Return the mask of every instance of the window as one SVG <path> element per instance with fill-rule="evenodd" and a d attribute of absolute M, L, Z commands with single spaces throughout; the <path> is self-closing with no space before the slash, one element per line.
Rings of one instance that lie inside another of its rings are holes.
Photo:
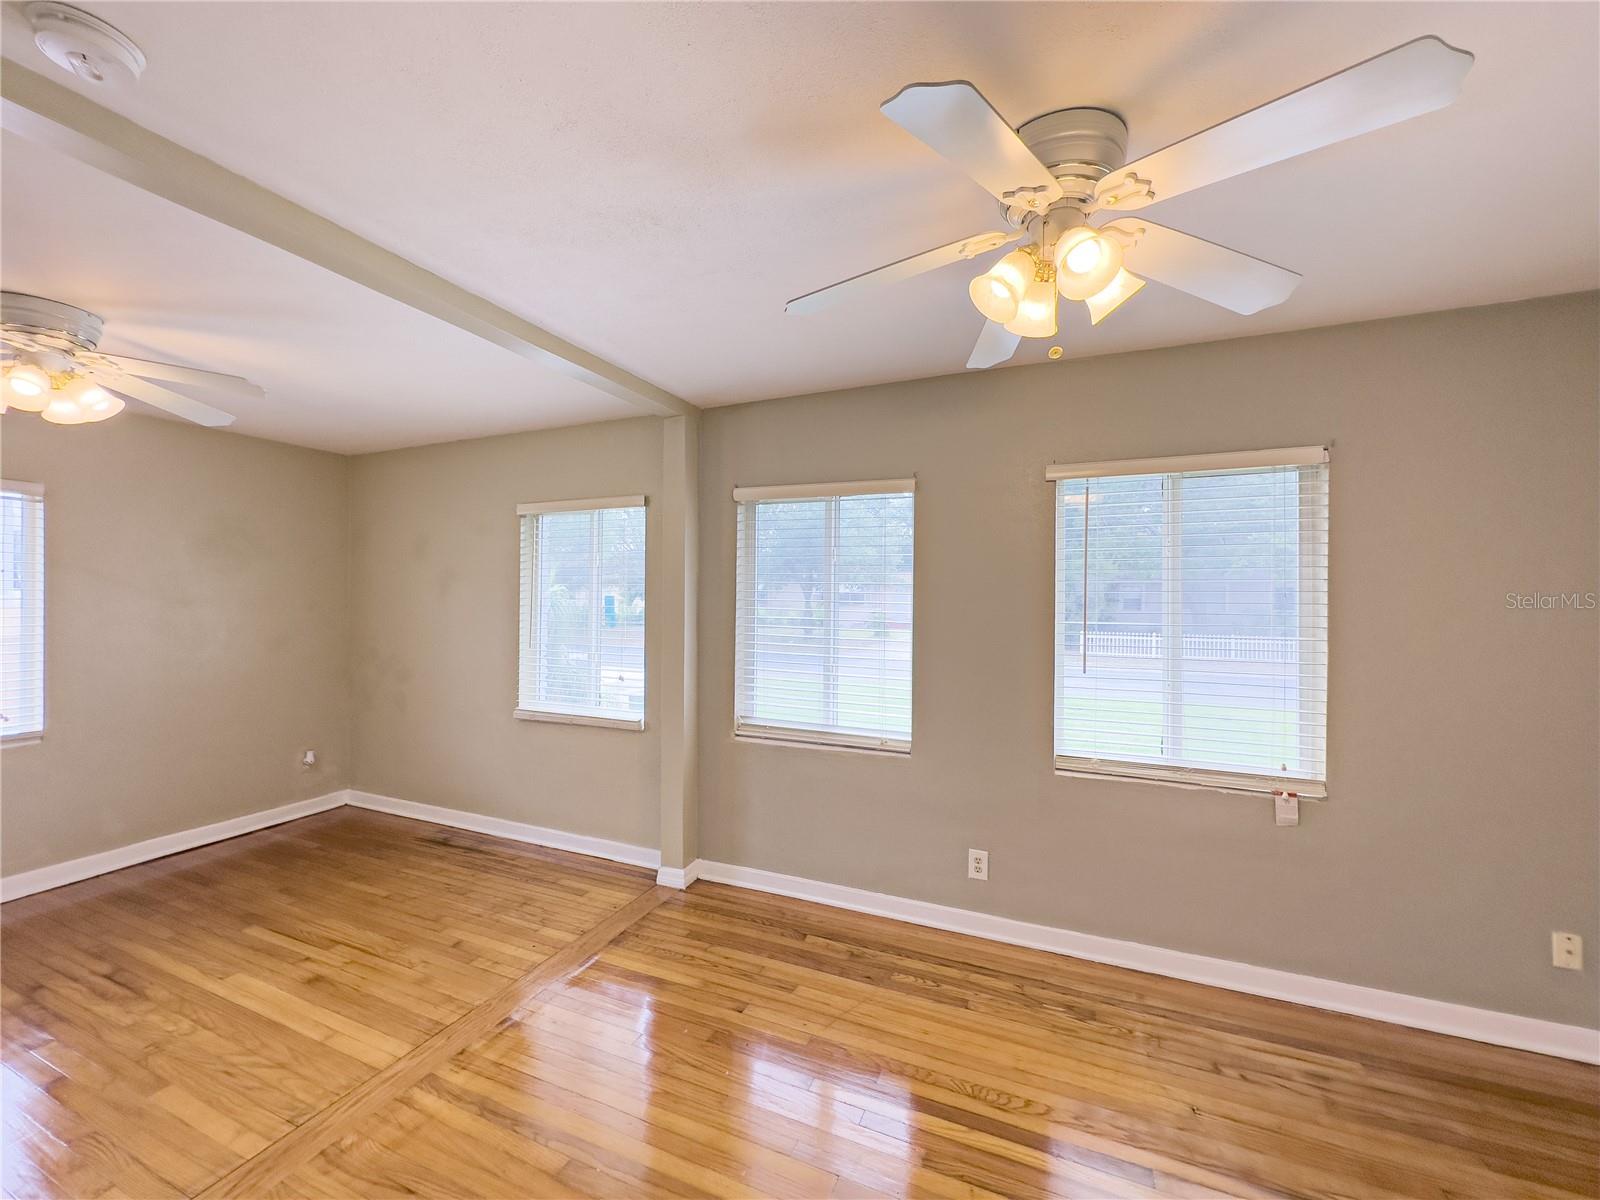
<path fill-rule="evenodd" d="M 1313 448 L 1050 468 L 1056 489 L 1056 652 L 1055 751 L 1058 770 L 1195 783 L 1242 791 L 1288 790 L 1307 796 L 1325 796 L 1328 495 L 1327 451 Z"/>
<path fill-rule="evenodd" d="M 520 505 L 521 565 L 517 717 L 643 729 L 645 678 L 645 499 L 641 496 Z"/>
<path fill-rule="evenodd" d="M 44 515 L 43 490 L 38 484 L 6 482 L 0 485 L 0 674 L 0 737 L 37 737 L 44 729 Z"/>
<path fill-rule="evenodd" d="M 912 728 L 913 479 L 847 484 L 734 489 L 738 508 L 735 699 L 735 734 L 908 753 Z"/>

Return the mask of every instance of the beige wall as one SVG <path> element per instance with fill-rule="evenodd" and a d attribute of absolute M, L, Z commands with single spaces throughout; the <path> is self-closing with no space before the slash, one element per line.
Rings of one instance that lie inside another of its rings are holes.
<path fill-rule="evenodd" d="M 708 411 L 701 446 L 701 852 L 704 857 L 1215 956 L 1565 1022 L 1600 1025 L 1594 975 L 1551 968 L 1549 932 L 1575 930 L 1600 952 L 1596 746 L 1600 613 L 1506 610 L 1506 592 L 1597 591 L 1597 303 L 1591 295 L 850 391 Z M 1052 505 L 1045 464 L 1329 442 L 1332 446 L 1329 794 L 1326 804 L 1304 806 L 1299 828 L 1275 828 L 1268 802 L 1134 782 L 1057 778 L 1052 771 Z M 736 742 L 731 737 L 734 486 L 909 476 L 917 489 L 914 749 L 908 758 Z M 966 848 L 991 851 L 991 882 L 965 879 Z"/>
<path fill-rule="evenodd" d="M 1597 591 L 1600 307 L 1587 295 L 710 410 L 699 419 L 699 837 L 702 857 L 1557 1021 L 1600 1026 L 1593 975 L 1549 966 L 1549 931 L 1576 930 L 1600 953 L 1596 747 L 1600 613 L 1507 610 L 1506 592 Z M 660 846 L 665 787 L 688 747 L 662 767 L 662 676 L 652 669 L 644 733 L 515 721 L 517 502 L 642 492 L 651 497 L 649 588 L 664 595 L 662 422 L 642 419 L 343 459 L 131 416 L 91 429 L 57 430 L 25 415 L 5 422 L 4 471 L 48 486 L 50 729 L 43 743 L 4 755 L 4 869 L 8 874 L 347 786 L 640 845 Z M 1329 801 L 1305 806 L 1299 828 L 1276 829 L 1266 802 L 1138 783 L 1057 778 L 1051 768 L 1051 505 L 1045 463 L 1330 442 L 1333 446 Z M 915 737 L 908 759 L 732 740 L 733 485 L 909 476 L 917 475 Z M 966 848 L 992 852 L 991 882 L 964 878 Z M 668 606 L 652 599 L 648 646 L 658 664 Z M 306 774 L 295 763 L 306 745 L 323 751 L 324 767 Z M 693 777 L 674 812 L 692 813 Z"/>
<path fill-rule="evenodd" d="M 658 845 L 659 690 L 651 679 L 644 732 L 515 720 L 518 586 L 518 502 L 659 492 L 661 421 L 640 419 L 367 455 L 351 460 L 351 560 L 354 787 L 385 795 L 647 846 Z M 647 595 L 653 594 L 658 565 L 648 557 L 659 542 L 659 505 L 647 507 Z M 647 602 L 647 625 L 653 626 L 657 611 Z"/>
<path fill-rule="evenodd" d="M 125 416 L 102 425 L 63 429 L 18 412 L 0 419 L 0 467 L 6 478 L 42 483 L 46 490 L 47 729 L 38 744 L 6 748 L 0 758 L 0 864 L 7 875 L 327 793 L 346 785 L 349 759 L 346 601 L 346 461 L 335 456 L 145 417 Z M 322 757 L 312 770 L 298 764 L 307 747 Z"/>

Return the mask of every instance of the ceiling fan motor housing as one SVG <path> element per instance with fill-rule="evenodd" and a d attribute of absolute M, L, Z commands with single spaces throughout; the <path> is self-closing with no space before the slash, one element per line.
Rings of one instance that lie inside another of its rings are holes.
<path fill-rule="evenodd" d="M 29 334 L 42 343 L 55 345 L 62 350 L 95 350 L 102 335 L 103 323 L 101 317 L 85 310 L 53 300 L 21 293 L 7 291 L 0 294 L 0 324 L 6 328 Z"/>
<path fill-rule="evenodd" d="M 1116 114 L 1104 109 L 1081 107 L 1055 111 L 1036 118 L 1021 126 L 1017 132 L 1022 141 L 1050 171 L 1062 188 L 1065 202 L 1081 208 L 1093 200 L 1096 185 L 1101 178 L 1125 163 L 1128 132 L 1125 122 Z"/>

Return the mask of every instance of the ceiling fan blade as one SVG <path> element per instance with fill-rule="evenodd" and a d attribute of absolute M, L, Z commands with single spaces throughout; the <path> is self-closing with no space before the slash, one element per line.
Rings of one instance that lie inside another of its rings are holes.
<path fill-rule="evenodd" d="M 1127 218 L 1104 225 L 1137 240 L 1124 252 L 1127 269 L 1246 316 L 1285 301 L 1302 279 L 1299 274 L 1208 241 L 1137 218 Z"/>
<path fill-rule="evenodd" d="M 29 332 L 15 329 L 0 329 L 0 345 L 5 353 L 13 355 L 46 352 L 64 353 L 58 348 Z"/>
<path fill-rule="evenodd" d="M 861 290 L 900 281 L 966 259 L 970 259 L 1023 237 L 1023 230 L 985 232 L 908 257 L 788 301 L 785 307 L 785 313 L 809 313 L 851 296 Z"/>
<path fill-rule="evenodd" d="M 92 363 L 124 375 L 207 388 L 216 391 L 252 399 L 264 399 L 265 393 L 261 387 L 241 377 L 171 364 L 97 353 L 80 356 Z"/>
<path fill-rule="evenodd" d="M 224 427 L 232 424 L 235 419 L 232 415 L 135 376 L 111 371 L 95 371 L 94 378 L 103 386 L 126 397 L 132 398 L 197 424 L 209 427 Z"/>
<path fill-rule="evenodd" d="M 1038 210 L 1063 197 L 1062 189 L 1052 174 L 1027 147 L 1012 128 L 969 82 L 909 85 L 880 106 L 882 113 L 961 169 L 1000 201 Z"/>
<path fill-rule="evenodd" d="M 1451 47 L 1435 36 L 1425 35 L 1159 150 L 1109 173 L 1097 186 L 1096 197 L 1101 206 L 1125 212 L 1445 107 L 1455 100 L 1475 56 Z"/>
<path fill-rule="evenodd" d="M 998 365 L 1011 359 L 1021 341 L 1021 335 L 1006 330 L 1002 324 L 987 320 L 967 363 L 968 369 L 983 369 Z"/>

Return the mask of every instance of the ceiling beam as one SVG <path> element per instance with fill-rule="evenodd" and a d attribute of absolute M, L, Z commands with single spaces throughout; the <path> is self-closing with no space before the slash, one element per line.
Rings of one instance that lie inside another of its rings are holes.
<path fill-rule="evenodd" d="M 0 76 L 0 122 L 4 128 L 393 299 L 656 415 L 681 415 L 697 411 L 690 403 L 425 269 L 8 59 Z"/>

